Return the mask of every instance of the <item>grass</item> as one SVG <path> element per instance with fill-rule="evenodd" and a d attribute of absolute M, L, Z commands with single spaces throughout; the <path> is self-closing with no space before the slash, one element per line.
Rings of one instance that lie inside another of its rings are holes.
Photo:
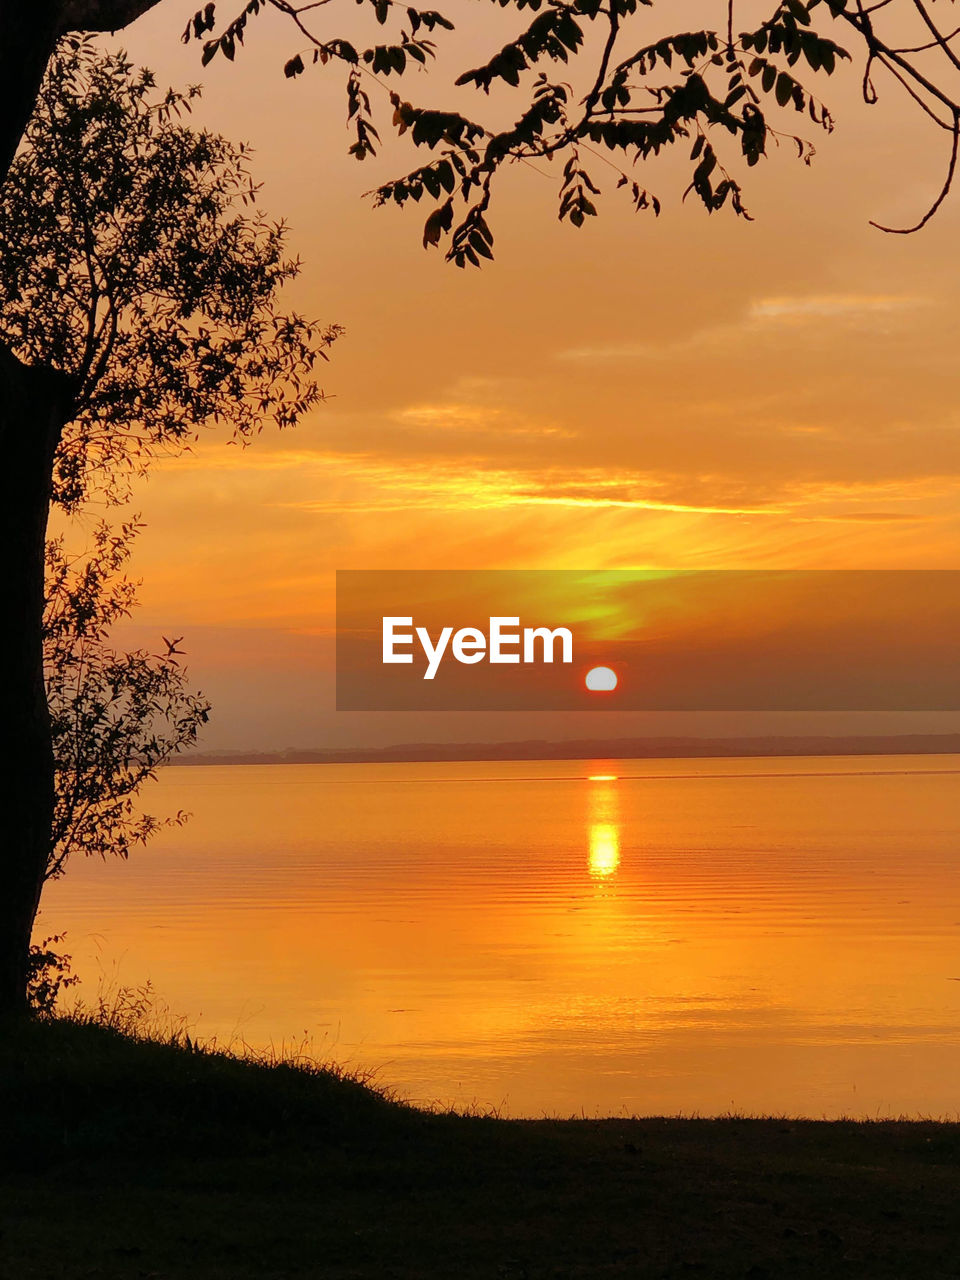
<path fill-rule="evenodd" d="M 550 1280 L 602 1277 L 735 1277 L 746 1280 L 804 1277 L 934 1278 L 960 1275 L 956 1204 L 960 1187 L 960 1126 L 930 1122 L 803 1122 L 768 1119 L 514 1120 L 423 1113 L 403 1106 L 359 1081 L 317 1067 L 241 1059 L 179 1041 L 165 1043 L 93 1021 L 53 1019 L 8 1028 L 0 1045 L 0 1275 L 5 1280 L 223 1278 L 322 1277 L 331 1280 Z"/>

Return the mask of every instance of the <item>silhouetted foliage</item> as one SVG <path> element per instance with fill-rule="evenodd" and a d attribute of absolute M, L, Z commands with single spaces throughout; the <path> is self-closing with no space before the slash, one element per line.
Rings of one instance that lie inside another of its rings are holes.
<path fill-rule="evenodd" d="M 93 551 L 78 560 L 67 555 L 62 538 L 48 543 L 47 601 L 44 638 L 48 694 L 56 768 L 56 810 L 46 878 L 61 876 L 70 854 L 127 857 L 134 846 L 142 844 L 162 827 L 184 821 L 184 813 L 161 819 L 139 809 L 139 792 L 161 764 L 194 743 L 211 707 L 202 696 L 189 690 L 176 643 L 167 642 L 167 653 L 119 652 L 110 645 L 111 628 L 129 614 L 136 601 L 136 584 L 123 574 L 139 524 L 131 520 L 115 531 L 102 522 L 95 531 Z"/>
<path fill-rule="evenodd" d="M 238 439 L 247 439 L 268 422 L 291 427 L 323 397 L 314 377 L 315 364 L 340 331 L 277 309 L 277 292 L 300 271 L 298 262 L 285 256 L 285 227 L 259 212 L 245 147 L 185 123 L 199 91 L 158 93 L 152 73 L 134 69 L 123 55 L 99 52 L 89 40 L 66 41 L 52 61 L 24 142 L 0 195 L 0 339 L 21 361 L 55 368 L 69 376 L 73 399 L 56 458 L 54 502 L 73 511 L 94 486 L 115 497 L 124 474 L 141 469 L 156 453 L 189 444 L 203 425 L 226 424 Z"/>
<path fill-rule="evenodd" d="M 0 194 L 0 515 L 7 549 L 6 598 L 15 625 L 0 632 L 0 714 L 10 765 L 0 775 L 5 825 L 0 874 L 0 1011 L 22 1009 L 37 969 L 29 941 L 44 880 L 60 872 L 70 851 L 125 854 L 157 828 L 157 819 L 137 811 L 135 793 L 165 758 L 194 739 L 207 705 L 185 687 L 174 644 L 166 654 L 118 653 L 108 645 L 108 628 L 133 601 L 121 572 L 134 525 L 98 533 L 89 563 L 74 565 L 61 542 L 46 546 L 47 606 L 44 618 L 44 537 L 50 501 L 72 514 L 87 500 L 122 502 L 130 480 L 157 456 L 188 447 L 204 426 L 221 425 L 242 443 L 266 425 L 293 426 L 322 399 L 315 368 L 340 331 L 280 310 L 278 294 L 300 269 L 285 253 L 285 227 L 260 213 L 244 147 L 188 124 L 196 91 L 158 93 L 151 73 L 133 68 L 122 54 L 100 52 L 87 40 L 72 36 L 55 49 L 31 119 Z M 32 21 L 22 12 L 12 22 L 22 37 Z M 11 59 L 0 47 L 0 73 Z M 102 18 L 107 6 L 90 1 Z M 7 86 L 0 75 L 0 107 Z"/>
<path fill-rule="evenodd" d="M 339 331 L 277 310 L 276 294 L 299 270 L 284 254 L 285 228 L 258 213 L 244 147 L 184 123 L 198 91 L 157 93 L 152 75 L 86 41 L 70 40 L 52 63 L 33 119 L 0 199 L 0 334 L 21 360 L 50 364 L 71 377 L 76 396 L 55 459 L 54 501 L 71 513 L 92 493 L 116 502 L 124 495 L 123 475 L 143 470 L 156 452 L 190 444 L 203 424 L 226 423 L 241 440 L 270 420 L 289 427 L 322 397 L 312 369 Z M 47 543 L 44 655 L 56 769 L 56 807 L 46 879 L 62 873 L 69 853 L 127 856 L 132 846 L 146 840 L 163 822 L 137 810 L 136 794 L 161 763 L 195 741 L 210 704 L 187 689 L 175 643 L 165 653 L 119 652 L 110 646 L 110 631 L 135 605 L 136 585 L 123 574 L 139 524 L 130 519 L 115 530 L 101 522 L 87 558 L 70 557 L 63 537 Z"/>
<path fill-rule="evenodd" d="M 815 150 L 802 128 L 831 132 L 835 121 L 811 84 L 854 54 L 862 61 L 862 96 L 867 105 L 877 102 L 879 74 L 895 82 L 949 140 L 947 175 L 938 198 L 910 231 L 922 227 L 945 199 L 954 177 L 960 133 L 960 43 L 960 26 L 935 20 L 925 0 L 779 0 L 758 24 L 756 6 L 715 0 L 716 25 L 676 31 L 677 6 L 651 0 L 496 0 L 498 9 L 517 9 L 524 21 L 516 35 L 454 81 L 489 96 L 492 89 L 515 91 L 521 102 L 515 122 L 507 128 L 490 126 L 458 112 L 415 106 L 391 86 L 394 78 L 434 57 L 435 44 L 423 34 L 453 28 L 447 17 L 391 0 L 357 0 L 372 7 L 377 23 L 395 31 L 391 42 L 360 47 L 330 32 L 331 2 L 298 4 L 283 0 L 249 0 L 226 26 L 218 25 L 219 6 L 208 2 L 188 23 L 183 40 L 203 40 L 203 65 L 219 54 L 233 61 L 251 20 L 269 10 L 289 17 L 305 46 L 284 64 L 287 78 L 303 74 L 308 64 L 338 64 L 345 69 L 348 117 L 355 137 L 349 151 L 361 160 L 375 153 L 379 139 L 368 89 L 378 85 L 389 99 L 391 127 L 434 155 L 428 162 L 372 192 L 377 204 L 436 201 L 423 229 L 424 246 L 447 243 L 447 258 L 460 267 L 493 257 L 488 214 L 495 180 L 506 165 L 558 159 L 559 217 L 578 227 L 597 214 L 601 174 L 625 191 L 635 208 L 659 214 L 662 202 L 636 178 L 636 165 L 676 145 L 687 148 L 691 167 L 686 195 L 693 193 L 710 213 L 726 206 L 749 219 L 735 165 L 754 167 L 773 141 L 787 141 L 808 165 Z M 555 78 L 550 64 L 570 71 L 580 87 Z"/>
<path fill-rule="evenodd" d="M 66 935 L 59 934 L 49 936 L 30 948 L 27 985 L 27 1001 L 32 1012 L 45 1017 L 53 1014 L 62 991 L 77 984 L 79 980 L 72 972 L 70 957 L 54 949 L 55 945 L 62 943 Z"/>

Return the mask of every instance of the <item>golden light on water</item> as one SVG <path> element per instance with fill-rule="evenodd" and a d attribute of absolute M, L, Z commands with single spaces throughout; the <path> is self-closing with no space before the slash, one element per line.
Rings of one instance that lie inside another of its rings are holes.
<path fill-rule="evenodd" d="M 620 852 L 619 831 L 614 823 L 593 823 L 589 831 L 589 871 L 591 876 L 597 879 L 604 879 L 614 874 L 618 868 L 620 861 Z"/>
<path fill-rule="evenodd" d="M 81 859 L 66 877 L 51 884 L 39 928 L 65 928 L 87 1001 L 96 1001 L 100 985 L 132 986 L 149 979 L 173 1014 L 196 1019 L 197 1033 L 266 1048 L 308 1028 L 317 1057 L 369 1069 L 416 1101 L 507 1102 L 511 1116 L 575 1113 L 718 1114 L 730 1110 L 820 1115 L 955 1114 L 958 1062 L 956 961 L 960 884 L 955 855 L 960 818 L 959 756 L 660 761 L 476 762 L 170 767 L 153 784 L 148 809 L 162 813 L 188 809 L 193 821 L 165 831 L 127 863 Z"/>
<path fill-rule="evenodd" d="M 605 773 L 589 774 L 589 781 L 598 785 L 591 787 L 588 796 L 588 872 L 594 880 L 605 880 L 614 875 L 620 864 L 620 842 L 619 799 L 617 786 L 609 785 L 618 782 L 618 775 Z"/>

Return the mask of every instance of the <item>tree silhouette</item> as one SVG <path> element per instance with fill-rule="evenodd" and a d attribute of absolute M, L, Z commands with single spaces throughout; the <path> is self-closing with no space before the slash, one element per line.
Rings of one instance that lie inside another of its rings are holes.
<path fill-rule="evenodd" d="M 129 615 L 136 602 L 136 584 L 124 574 L 140 524 L 134 518 L 113 529 L 104 521 L 95 529 L 92 550 L 79 558 L 68 554 L 63 537 L 48 542 L 44 642 L 48 705 L 50 709 L 56 776 L 53 828 L 44 880 L 62 876 L 71 855 L 125 857 L 165 826 L 183 821 L 185 814 L 157 817 L 140 809 L 139 794 L 145 782 L 155 777 L 158 767 L 195 742 L 200 728 L 208 719 L 210 703 L 188 688 L 179 650 L 168 644 L 166 653 L 116 652 L 109 639 L 113 626 Z"/>
<path fill-rule="evenodd" d="M 315 364 L 339 332 L 278 309 L 278 292 L 300 269 L 284 251 L 285 229 L 259 213 L 243 147 L 186 124 L 194 92 L 158 94 L 150 73 L 134 70 L 121 55 L 99 55 L 89 41 L 72 39 L 55 55 L 19 152 L 0 195 L 0 420 L 6 434 L 2 497 L 17 571 L 8 575 L 6 592 L 14 625 L 5 634 L 15 671 L 30 673 L 30 704 L 3 727 L 16 747 L 3 774 L 5 846 L 0 872 L 0 1007 L 22 1004 L 29 937 L 56 832 L 53 749 L 43 684 L 42 649 L 33 653 L 33 621 L 42 640 L 44 538 L 49 503 L 71 511 L 92 494 L 111 501 L 123 495 L 125 481 L 157 455 L 188 446 L 201 427 L 224 423 L 238 440 L 248 439 L 267 423 L 291 427 L 323 397 L 314 377 Z M 151 682 L 163 670 L 126 671 L 126 698 L 166 695 Z"/>
<path fill-rule="evenodd" d="M 333 31 L 331 2 L 296 4 L 283 0 L 249 0 L 231 20 L 217 24 L 224 6 L 208 2 L 184 30 L 183 41 L 203 40 L 203 63 L 218 55 L 234 60 L 254 19 L 271 9 L 289 17 L 301 47 L 284 65 L 288 78 L 303 74 L 309 66 L 339 65 L 345 74 L 348 117 L 355 132 L 350 151 L 359 161 L 376 152 L 379 141 L 373 95 L 376 85 L 393 131 L 431 154 L 427 162 L 372 191 L 376 204 L 435 201 L 422 232 L 425 247 L 447 242 L 447 258 L 460 267 L 493 257 L 488 215 L 496 181 L 506 166 L 555 160 L 559 217 L 578 227 L 597 214 L 602 181 L 623 191 L 636 209 L 659 214 L 662 201 L 643 184 L 641 163 L 674 146 L 687 150 L 691 172 L 684 196 L 694 194 L 710 213 L 726 206 L 749 219 L 738 170 L 755 166 L 773 142 L 787 142 L 807 165 L 816 152 L 805 131 L 833 131 L 834 117 L 811 84 L 833 74 L 840 60 L 859 59 L 862 99 L 874 106 L 884 81 L 898 86 L 930 126 L 946 133 L 946 171 L 940 192 L 913 226 L 878 228 L 900 234 L 921 229 L 941 205 L 952 187 L 960 142 L 960 31 L 952 7 L 947 21 L 934 16 L 933 0 L 779 0 L 757 24 L 757 5 L 715 0 L 713 26 L 677 31 L 677 7 L 662 0 L 494 0 L 500 9 L 517 9 L 523 25 L 515 36 L 454 80 L 481 93 L 477 116 L 413 104 L 395 87 L 405 70 L 425 64 L 435 53 L 433 33 L 453 26 L 442 14 L 413 8 L 394 0 L 365 0 L 391 38 L 362 49 Z M 511 126 L 487 125 L 481 116 L 493 88 L 499 105 L 513 102 L 516 118 Z"/>
<path fill-rule="evenodd" d="M 406 71 L 423 68 L 435 55 L 436 39 L 454 26 L 447 15 L 393 0 L 244 0 L 235 7 L 220 0 L 199 7 L 183 34 L 184 41 L 201 40 L 203 65 L 218 55 L 235 60 L 258 17 L 279 13 L 289 21 L 295 40 L 283 72 L 293 78 L 312 65 L 342 69 L 353 136 L 350 152 L 361 160 L 374 153 L 380 140 L 371 93 L 379 91 L 392 129 L 437 155 L 374 193 L 380 202 L 440 199 L 424 230 L 428 246 L 450 236 L 449 258 L 460 265 L 491 255 L 487 216 L 494 179 L 505 165 L 558 157 L 560 216 L 577 226 L 595 214 L 599 188 L 586 167 L 605 169 L 638 208 L 659 212 L 660 202 L 636 177 L 636 164 L 676 144 L 690 144 L 691 190 L 711 212 L 725 204 L 748 217 L 734 163 L 754 166 L 774 139 L 789 139 L 808 163 L 813 149 L 796 121 L 799 112 L 814 129 L 833 130 L 833 117 L 812 86 L 815 77 L 832 75 L 839 60 L 856 59 L 864 103 L 875 105 L 885 84 L 900 91 L 928 125 L 945 133 L 946 173 L 937 197 L 912 227 L 880 229 L 905 233 L 921 228 L 942 204 L 952 186 L 960 143 L 960 25 L 938 0 L 771 0 L 766 16 L 757 22 L 757 5 L 735 0 L 714 0 L 715 20 L 701 29 L 677 30 L 677 8 L 663 0 L 493 0 L 499 10 L 517 10 L 522 27 L 478 65 L 464 70 L 454 81 L 489 95 L 492 87 L 519 97 L 515 123 L 506 129 L 450 111 L 407 102 L 395 88 Z M 0 0 L 0 176 L 11 162 L 56 41 L 65 33 L 118 31 L 161 2 L 150 0 Z M 365 45 L 355 36 L 357 5 L 368 8 L 384 31 L 384 41 Z M 555 68 L 566 76 L 568 67 L 580 90 L 552 77 Z"/>
<path fill-rule="evenodd" d="M 0 181 L 8 170 L 32 112 L 50 59 L 60 39 L 68 33 L 101 33 L 121 30 L 157 4 L 160 0 L 32 0 L 28 5 L 19 0 L 0 0 Z"/>
<path fill-rule="evenodd" d="M 55 769 L 55 805 L 45 881 L 60 877 L 73 854 L 126 857 L 161 829 L 187 820 L 184 812 L 159 817 L 141 810 L 139 792 L 162 764 L 194 742 L 211 709 L 203 696 L 190 691 L 176 653 L 116 652 L 108 639 L 114 623 L 128 616 L 136 602 L 136 584 L 123 574 L 140 524 L 135 517 L 114 528 L 102 521 L 94 531 L 92 551 L 82 557 L 68 554 L 63 536 L 48 542 L 44 650 Z M 52 935 L 29 948 L 27 996 L 31 1011 L 53 1015 L 61 992 L 75 983 L 68 957 L 53 948 L 63 942 L 63 935 Z"/>

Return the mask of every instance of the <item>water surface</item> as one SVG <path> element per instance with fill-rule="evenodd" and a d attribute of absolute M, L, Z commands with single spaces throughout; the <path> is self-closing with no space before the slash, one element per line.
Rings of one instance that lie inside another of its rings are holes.
<path fill-rule="evenodd" d="M 67 947 L 90 995 L 101 981 L 136 985 L 148 979 L 165 1002 L 203 1036 L 261 1046 L 310 1040 L 315 1054 L 368 1070 L 415 1102 L 501 1107 L 509 1115 L 770 1112 L 815 1116 L 917 1114 L 957 1117 L 960 1107 L 960 756 L 187 767 L 167 768 L 149 795 L 151 812 L 191 811 L 190 824 L 162 834 L 128 863 L 76 862 L 47 892 L 40 930 L 68 932 Z"/>

